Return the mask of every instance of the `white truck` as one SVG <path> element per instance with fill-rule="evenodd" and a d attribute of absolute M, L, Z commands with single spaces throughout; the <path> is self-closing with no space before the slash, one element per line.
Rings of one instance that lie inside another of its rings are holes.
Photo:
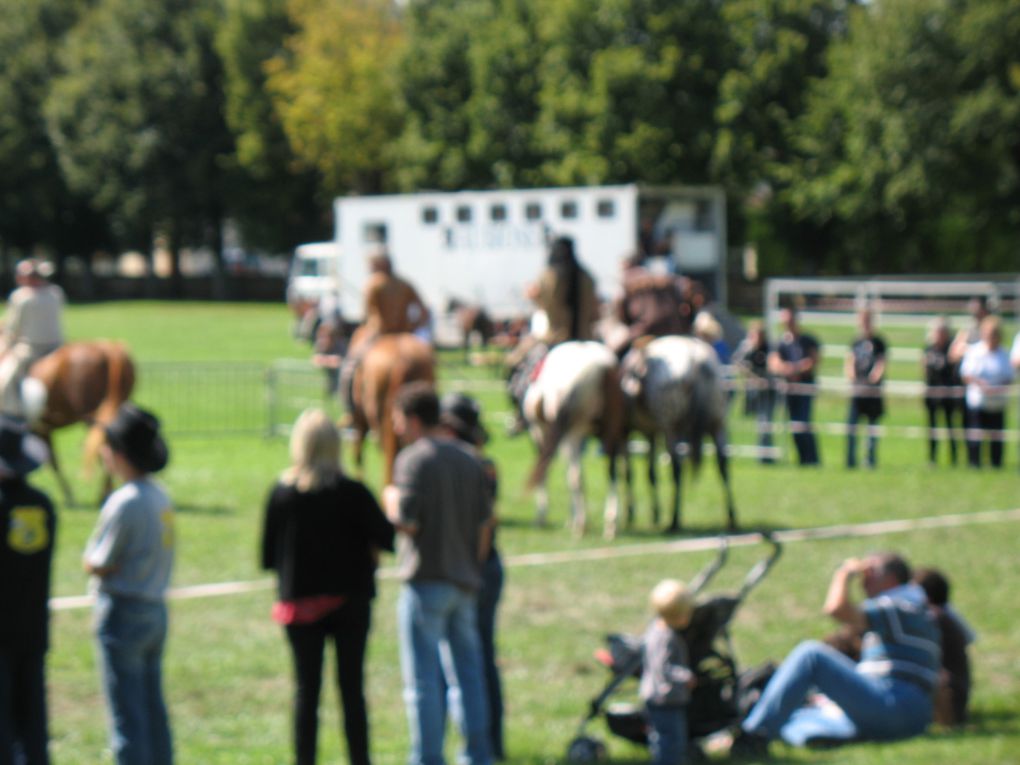
<path fill-rule="evenodd" d="M 529 315 L 526 286 L 535 280 L 545 265 L 549 241 L 558 236 L 573 237 L 578 258 L 595 278 L 600 296 L 611 299 L 619 292 L 622 258 L 643 250 L 657 267 L 700 279 L 715 299 L 725 305 L 726 212 L 724 191 L 717 187 L 654 186 L 628 185 L 484 191 L 433 192 L 337 198 L 334 203 L 335 235 L 333 242 L 300 245 L 295 252 L 288 289 L 288 301 L 305 309 L 326 297 L 339 300 L 345 321 L 361 320 L 362 288 L 368 275 L 367 258 L 382 245 L 390 252 L 396 272 L 412 282 L 432 311 L 440 342 L 447 327 L 451 304 L 480 305 L 497 321 Z"/>

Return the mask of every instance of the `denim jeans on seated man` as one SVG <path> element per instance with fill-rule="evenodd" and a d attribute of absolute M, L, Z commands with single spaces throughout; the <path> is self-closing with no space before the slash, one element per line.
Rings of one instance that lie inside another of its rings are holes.
<path fill-rule="evenodd" d="M 742 725 L 744 730 L 770 739 L 780 737 L 792 745 L 803 745 L 817 739 L 847 739 L 886 740 L 910 737 L 922 733 L 932 718 L 932 695 L 916 683 L 889 677 L 876 677 L 859 673 L 853 661 L 832 647 L 816 641 L 808 641 L 800 644 L 784 661 L 768 684 L 762 696 Z M 843 712 L 822 706 L 802 706 L 812 690 L 822 693 Z"/>
<path fill-rule="evenodd" d="M 444 582 L 412 581 L 403 585 L 398 602 L 398 626 L 405 699 L 411 736 L 409 761 L 410 765 L 442 765 L 445 733 L 446 690 L 441 680 L 443 671 L 440 648 L 444 641 L 448 646 L 456 679 L 451 679 L 461 691 L 463 714 L 461 725 L 466 747 L 461 759 L 471 765 L 489 765 L 492 759 L 489 741 L 488 714 L 481 647 L 478 632 L 476 594 Z"/>
<path fill-rule="evenodd" d="M 161 665 L 167 632 L 167 611 L 165 602 L 112 595 L 100 591 L 97 597 L 96 612 L 96 631 L 103 685 L 111 708 L 111 741 L 116 765 L 170 765 L 173 759 L 170 728 L 162 691 Z"/>

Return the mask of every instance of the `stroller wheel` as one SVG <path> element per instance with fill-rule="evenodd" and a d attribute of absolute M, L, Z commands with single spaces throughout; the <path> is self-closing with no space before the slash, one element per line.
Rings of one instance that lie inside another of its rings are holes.
<path fill-rule="evenodd" d="M 573 765 L 590 765 L 605 760 L 607 755 L 606 746 L 598 739 L 586 736 L 579 736 L 570 743 L 567 752 L 567 761 Z"/>

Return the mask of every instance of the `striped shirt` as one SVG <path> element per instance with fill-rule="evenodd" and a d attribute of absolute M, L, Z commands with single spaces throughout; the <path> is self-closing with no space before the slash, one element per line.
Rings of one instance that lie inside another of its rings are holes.
<path fill-rule="evenodd" d="M 864 602 L 861 607 L 868 621 L 868 628 L 862 642 L 861 658 L 856 671 L 874 677 L 887 677 L 912 682 L 927 690 L 933 690 L 938 680 L 941 657 L 940 639 L 937 626 L 930 613 L 924 591 L 917 584 L 905 584 L 886 591 Z"/>

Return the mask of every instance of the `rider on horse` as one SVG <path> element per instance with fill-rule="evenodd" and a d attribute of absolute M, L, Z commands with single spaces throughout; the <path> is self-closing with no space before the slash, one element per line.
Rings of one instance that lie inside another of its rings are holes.
<path fill-rule="evenodd" d="M 690 333 L 692 308 L 685 290 L 687 280 L 672 274 L 655 273 L 646 268 L 643 255 L 635 255 L 625 260 L 622 282 L 622 293 L 615 306 L 615 317 L 626 329 L 615 343 L 609 343 L 619 358 L 623 357 L 637 339 L 644 336 L 657 337 Z"/>
<path fill-rule="evenodd" d="M 36 258 L 21 260 L 16 266 L 15 277 L 18 286 L 10 295 L 2 335 L 0 353 L 0 413 L 23 419 L 26 414 L 20 385 L 34 362 L 63 345 L 62 310 L 65 300 L 62 289 L 48 281 L 53 272 L 52 265 Z"/>
<path fill-rule="evenodd" d="M 537 281 L 528 288 L 527 294 L 545 319 L 545 327 L 536 327 L 540 322 L 533 321 L 532 333 L 515 348 L 508 359 L 510 374 L 509 384 L 511 397 L 517 406 L 518 420 L 510 427 L 513 434 L 524 429 L 520 408 L 533 372 L 550 347 L 563 342 L 592 339 L 594 326 L 598 316 L 598 304 L 594 280 L 577 259 L 572 238 L 559 236 L 551 245 L 546 268 Z"/>
<path fill-rule="evenodd" d="M 394 274 L 391 258 L 385 251 L 380 250 L 369 259 L 370 276 L 364 288 L 364 322 L 352 335 L 348 354 L 341 368 L 340 389 L 349 412 L 353 407 L 353 379 L 357 366 L 376 338 L 382 335 L 405 333 L 423 334 L 428 332 L 430 314 L 414 287 L 404 279 Z"/>

